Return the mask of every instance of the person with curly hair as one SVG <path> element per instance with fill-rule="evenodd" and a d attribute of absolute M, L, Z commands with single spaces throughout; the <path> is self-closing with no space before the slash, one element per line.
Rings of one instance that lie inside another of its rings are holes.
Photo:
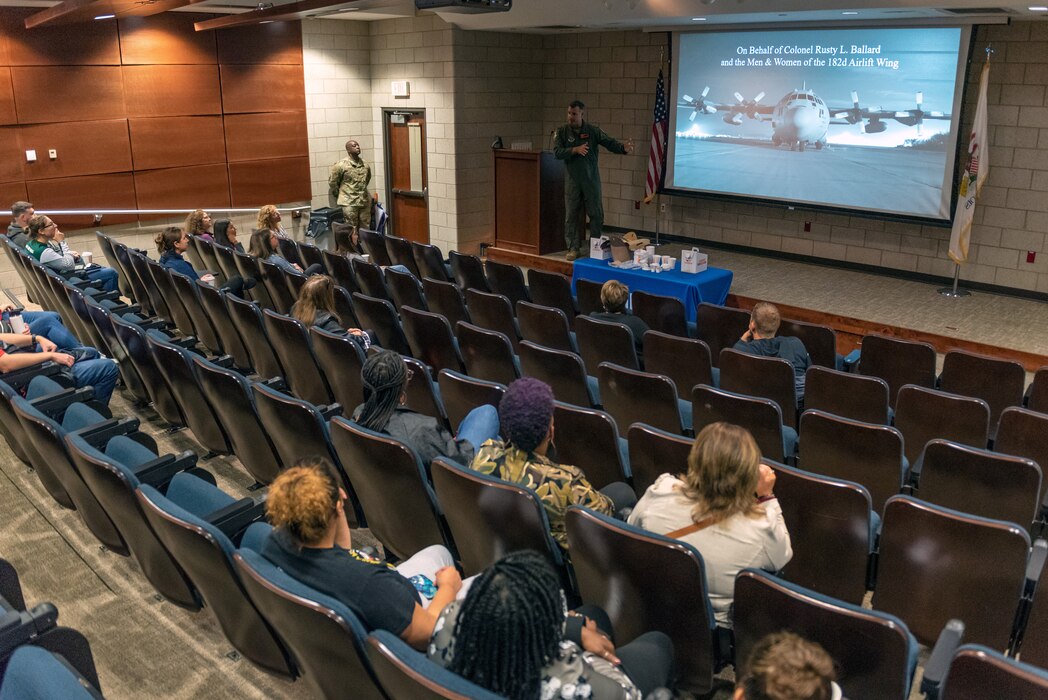
<path fill-rule="evenodd" d="M 638 700 L 657 688 L 668 686 L 672 670 L 673 644 L 663 632 L 649 631 L 617 649 L 611 640 L 610 623 L 605 612 L 590 605 L 569 613 L 558 576 L 543 555 L 526 549 L 506 555 L 476 577 L 464 598 L 446 606 L 437 622 L 427 656 L 457 674 L 510 700 L 536 700 L 543 698 L 610 700 Z"/>
<path fill-rule="evenodd" d="M 613 515 L 622 510 L 633 506 L 636 500 L 631 487 L 621 482 L 611 483 L 599 491 L 593 487 L 579 467 L 555 463 L 547 455 L 554 441 L 554 397 L 550 387 L 538 379 L 526 377 L 514 381 L 501 399 L 498 414 L 504 440 L 494 440 L 483 444 L 470 466 L 473 470 L 528 487 L 538 494 L 548 515 L 552 536 L 566 553 L 568 546 L 564 518 L 567 507 L 578 504 L 606 515 Z"/>
<path fill-rule="evenodd" d="M 759 640 L 752 650 L 744 668 L 739 674 L 732 700 L 840 700 L 843 692 L 837 684 L 833 658 L 819 645 L 786 630 L 770 634 Z"/>
<path fill-rule="evenodd" d="M 792 558 L 791 542 L 780 505 L 774 494 L 775 472 L 761 461 L 760 451 L 753 437 L 746 429 L 723 422 L 707 425 L 696 437 L 688 458 L 688 472 L 681 476 L 664 473 L 648 488 L 629 517 L 629 523 L 657 533 L 680 539 L 695 547 L 704 559 L 709 596 L 718 625 L 730 628 L 735 578 L 740 570 L 750 567 L 774 571 L 782 569 Z"/>
<path fill-rule="evenodd" d="M 366 352 L 373 342 L 367 333 L 358 328 L 346 328 L 335 311 L 334 281 L 329 275 L 314 275 L 303 284 L 297 300 L 291 308 L 291 315 L 308 327 L 313 326 L 330 333 L 341 335 L 348 335 Z"/>
<path fill-rule="evenodd" d="M 361 371 L 365 402 L 355 409 L 352 420 L 370 430 L 387 434 L 408 445 L 416 452 L 428 472 L 431 461 L 438 456 L 447 458 L 467 466 L 479 447 L 499 435 L 499 415 L 494 406 L 486 405 L 475 407 L 459 424 L 457 433 L 453 435 L 434 418 L 414 411 L 405 406 L 407 384 L 411 376 L 410 371 L 399 354 L 392 351 L 382 351 L 368 358 Z"/>
<path fill-rule="evenodd" d="M 276 265 L 285 271 L 302 273 L 308 276 L 323 274 L 325 268 L 319 263 L 315 263 L 304 270 L 297 264 L 289 261 L 280 254 L 278 235 L 269 229 L 260 229 L 252 232 L 248 253 L 253 256 Z"/>
<path fill-rule="evenodd" d="M 203 210 L 197 209 L 190 213 L 187 217 L 184 223 L 183 228 L 188 235 L 195 236 L 213 243 L 214 239 L 212 232 L 213 226 L 213 221 L 210 215 Z"/>
<path fill-rule="evenodd" d="M 285 229 L 281 226 L 282 217 L 276 206 L 268 203 L 260 208 L 257 218 L 257 230 L 268 230 L 273 232 L 280 238 L 288 238 L 289 236 Z"/>
<path fill-rule="evenodd" d="M 262 547 L 262 555 L 298 581 L 343 603 L 359 617 L 368 629 L 385 629 L 395 634 L 417 649 L 425 650 L 439 615 L 464 586 L 448 549 L 440 545 L 428 547 L 395 567 L 353 548 L 350 530 L 344 509 L 347 496 L 331 464 L 323 458 L 306 458 L 280 473 L 269 487 L 266 503 L 266 517 L 274 529 Z"/>

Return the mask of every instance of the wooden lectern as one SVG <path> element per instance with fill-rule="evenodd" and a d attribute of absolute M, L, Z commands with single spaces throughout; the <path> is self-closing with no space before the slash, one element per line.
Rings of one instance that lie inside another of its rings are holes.
<path fill-rule="evenodd" d="M 564 188 L 565 168 L 550 151 L 526 151 L 495 149 L 494 153 L 495 187 L 495 246 L 521 252 L 543 255 L 564 249 Z"/>

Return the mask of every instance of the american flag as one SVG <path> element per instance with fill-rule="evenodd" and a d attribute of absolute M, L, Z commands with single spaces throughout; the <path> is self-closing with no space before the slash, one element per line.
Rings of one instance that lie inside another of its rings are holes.
<path fill-rule="evenodd" d="M 660 68 L 656 85 L 656 97 L 653 115 L 652 137 L 650 149 L 644 200 L 646 204 L 652 201 L 661 183 L 664 169 L 664 161 L 666 153 L 666 142 L 668 127 L 668 110 L 665 93 L 663 72 Z"/>

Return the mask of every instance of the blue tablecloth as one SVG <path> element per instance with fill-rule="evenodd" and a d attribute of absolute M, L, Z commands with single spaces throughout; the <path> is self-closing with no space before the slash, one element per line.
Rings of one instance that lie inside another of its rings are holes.
<path fill-rule="evenodd" d="M 677 297 L 684 303 L 686 316 L 689 321 L 695 321 L 698 303 L 705 302 L 721 305 L 725 303 L 734 274 L 729 270 L 711 267 L 704 272 L 696 274 L 684 273 L 678 269 L 656 273 L 639 269 L 625 270 L 609 266 L 609 261 L 590 258 L 579 258 L 573 264 L 572 289 L 574 294 L 577 279 L 593 280 L 602 283 L 615 278 L 629 287 L 631 291 L 640 290 L 663 296 Z"/>

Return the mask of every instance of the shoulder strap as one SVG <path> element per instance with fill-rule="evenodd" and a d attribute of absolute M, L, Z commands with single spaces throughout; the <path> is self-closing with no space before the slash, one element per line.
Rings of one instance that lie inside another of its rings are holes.
<path fill-rule="evenodd" d="M 678 539 L 699 531 L 713 524 L 713 519 L 707 518 L 700 521 L 667 533 L 663 536 L 670 538 Z"/>

